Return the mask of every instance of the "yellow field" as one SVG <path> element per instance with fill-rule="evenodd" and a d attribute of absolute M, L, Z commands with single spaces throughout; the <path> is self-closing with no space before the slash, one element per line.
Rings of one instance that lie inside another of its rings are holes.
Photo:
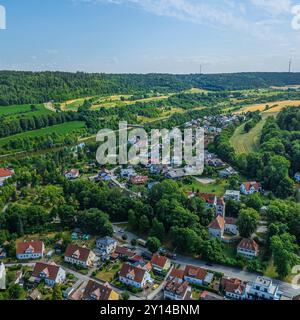
<path fill-rule="evenodd" d="M 239 114 L 249 112 L 259 111 L 267 113 L 277 113 L 279 112 L 286 107 L 296 107 L 300 106 L 300 100 L 288 100 L 284 101 L 272 102 L 268 103 L 251 105 L 244 107 L 234 113 Z M 266 106 L 269 106 L 269 110 L 264 111 L 266 108 Z"/>

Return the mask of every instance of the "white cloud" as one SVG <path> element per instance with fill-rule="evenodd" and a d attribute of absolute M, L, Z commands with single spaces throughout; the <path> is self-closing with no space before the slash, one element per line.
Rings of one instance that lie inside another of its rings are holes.
<path fill-rule="evenodd" d="M 261 39 L 277 41 L 283 41 L 286 37 L 287 32 L 292 32 L 290 25 L 292 17 L 291 9 L 297 0 L 244 0 L 241 4 L 241 0 L 145 0 L 72 0 L 75 2 L 82 2 L 123 5 L 140 9 L 159 16 L 171 17 L 176 19 L 206 26 L 221 30 L 226 30 L 230 29 L 237 32 L 243 33 L 248 36 L 253 36 Z"/>
<path fill-rule="evenodd" d="M 257 7 L 258 7 L 264 10 L 268 13 L 275 15 L 278 15 L 287 14 L 291 12 L 292 4 L 290 0 L 251 0 L 251 3 Z"/>

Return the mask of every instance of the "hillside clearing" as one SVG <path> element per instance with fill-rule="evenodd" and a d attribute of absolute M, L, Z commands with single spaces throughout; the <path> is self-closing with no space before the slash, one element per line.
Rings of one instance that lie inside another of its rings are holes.
<path fill-rule="evenodd" d="M 18 139 L 35 137 L 39 137 L 52 134 L 53 133 L 55 133 L 59 135 L 65 135 L 71 133 L 71 132 L 85 127 L 85 123 L 82 121 L 72 121 L 74 122 L 69 122 L 52 126 L 36 130 L 30 131 L 25 132 L 7 137 L 0 139 L 0 147 L 6 145 L 9 141 Z"/>

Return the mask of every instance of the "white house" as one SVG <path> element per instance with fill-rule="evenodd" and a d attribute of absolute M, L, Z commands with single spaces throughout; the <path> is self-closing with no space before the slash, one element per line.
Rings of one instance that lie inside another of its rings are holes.
<path fill-rule="evenodd" d="M 94 263 L 96 257 L 94 253 L 89 249 L 85 247 L 78 247 L 80 246 L 70 244 L 67 248 L 65 254 L 64 260 L 69 263 L 74 264 L 81 266 L 85 268 L 92 267 Z"/>
<path fill-rule="evenodd" d="M 183 282 L 182 282 L 178 279 L 174 279 L 167 282 L 164 288 L 164 299 L 166 300 L 170 300 L 179 301 L 186 300 L 191 296 L 192 290 L 187 281 Z"/>
<path fill-rule="evenodd" d="M 252 182 L 246 182 L 242 184 L 241 184 L 240 188 L 240 192 L 245 195 L 249 195 L 257 192 L 261 192 L 262 190 L 261 184 L 255 181 L 250 181 Z"/>
<path fill-rule="evenodd" d="M 254 282 L 249 282 L 246 287 L 246 295 L 247 299 L 252 300 L 280 300 L 282 293 L 279 289 L 279 285 L 273 284 L 272 279 L 266 278 L 267 277 L 258 276 Z"/>
<path fill-rule="evenodd" d="M 0 168 L 0 187 L 2 187 L 3 186 L 5 181 L 13 176 L 14 173 L 13 170 L 6 169 L 4 168 Z"/>
<path fill-rule="evenodd" d="M 257 257 L 259 253 L 259 247 L 257 243 L 252 239 L 248 239 L 244 238 L 245 239 L 242 239 L 237 248 L 237 254 L 241 255 L 247 258 L 250 258 Z"/>
<path fill-rule="evenodd" d="M 127 263 L 124 263 L 119 273 L 119 281 L 127 285 L 137 288 L 141 289 L 145 288 L 148 283 L 152 283 L 153 282 L 149 272 L 145 269 L 138 267 L 133 266 Z"/>
<path fill-rule="evenodd" d="M 225 294 L 226 297 L 230 299 L 237 300 L 244 300 L 246 297 L 246 285 L 239 279 L 224 277 L 223 277 L 221 281 L 221 285 Z"/>
<path fill-rule="evenodd" d="M 216 215 L 220 215 L 224 217 L 225 215 L 225 208 L 226 204 L 225 203 L 224 198 L 220 197 L 218 199 L 217 197 L 216 208 Z"/>
<path fill-rule="evenodd" d="M 16 255 L 17 259 L 23 260 L 34 259 L 39 259 L 43 257 L 45 249 L 44 247 L 44 243 L 40 241 L 31 241 L 27 242 L 23 242 L 17 243 L 16 248 Z"/>
<path fill-rule="evenodd" d="M 6 271 L 5 266 L 2 262 L 0 265 L 0 290 L 5 290 L 6 288 Z"/>
<path fill-rule="evenodd" d="M 49 264 L 41 262 L 37 262 L 35 265 L 32 275 L 35 279 L 36 282 L 40 282 L 40 281 L 44 280 L 47 285 L 52 287 L 56 284 L 60 284 L 64 282 L 66 278 L 66 274 L 65 270 L 53 263 L 54 264 Z"/>
<path fill-rule="evenodd" d="M 220 239 L 222 238 L 224 234 L 225 224 L 225 219 L 223 218 L 224 217 L 219 215 L 209 224 L 208 229 L 209 234 L 213 237 L 220 238 Z"/>
<path fill-rule="evenodd" d="M 224 230 L 225 232 L 233 235 L 237 235 L 238 233 L 238 228 L 236 224 L 236 220 L 237 221 L 235 218 L 227 217 L 225 219 L 225 223 Z"/>
<path fill-rule="evenodd" d="M 231 199 L 236 201 L 240 201 L 240 196 L 241 198 L 240 191 L 232 190 L 226 190 L 225 195 L 224 193 L 224 197 L 225 201 L 227 201 Z"/>
<path fill-rule="evenodd" d="M 114 252 L 117 246 L 118 242 L 114 239 L 110 237 L 103 237 L 105 238 L 100 238 L 96 240 L 96 246 L 104 255 L 108 255 Z"/>
<path fill-rule="evenodd" d="M 71 170 L 65 172 L 65 178 L 69 180 L 73 180 L 78 178 L 80 174 L 79 170 L 75 169 L 71 169 Z"/>

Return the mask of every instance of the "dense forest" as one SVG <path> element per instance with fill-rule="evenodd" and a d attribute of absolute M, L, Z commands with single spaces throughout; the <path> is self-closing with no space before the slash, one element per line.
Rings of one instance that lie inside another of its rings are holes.
<path fill-rule="evenodd" d="M 157 92 L 176 92 L 194 87 L 212 90 L 236 90 L 261 88 L 271 86 L 279 86 L 300 84 L 300 73 L 252 73 L 218 74 L 205 75 L 199 74 L 182 75 L 160 74 L 92 74 L 80 72 L 75 73 L 57 72 L 32 72 L 0 71 L 0 105 L 20 104 L 29 103 L 40 103 L 51 100 L 62 101 L 74 98 L 96 95 L 123 94 L 134 94 L 152 91 Z"/>

